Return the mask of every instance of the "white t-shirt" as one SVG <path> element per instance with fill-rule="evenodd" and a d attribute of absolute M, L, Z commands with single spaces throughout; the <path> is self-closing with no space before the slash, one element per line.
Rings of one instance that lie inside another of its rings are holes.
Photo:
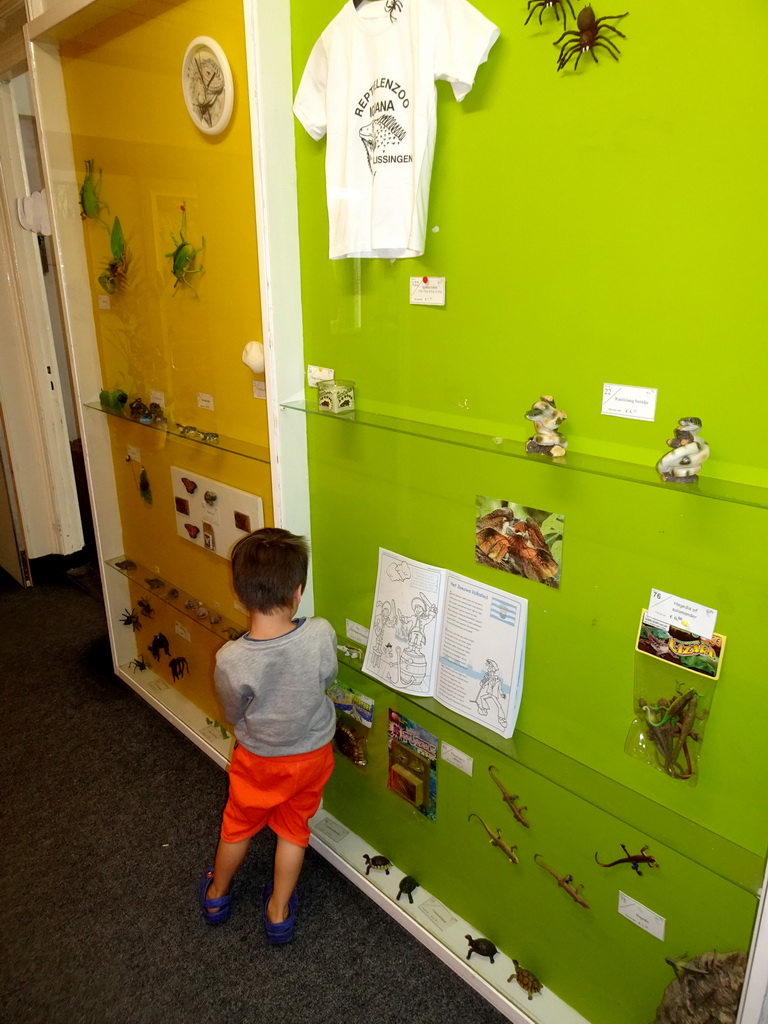
<path fill-rule="evenodd" d="M 361 257 L 419 257 L 424 251 L 429 190 L 436 132 L 437 98 L 435 80 L 450 81 L 456 99 L 461 101 L 471 88 L 478 66 L 486 60 L 500 30 L 466 0 L 376 0 L 357 7 L 349 0 L 324 31 L 310 54 L 294 103 L 294 114 L 316 141 L 327 134 L 326 179 L 330 234 L 330 258 Z"/>

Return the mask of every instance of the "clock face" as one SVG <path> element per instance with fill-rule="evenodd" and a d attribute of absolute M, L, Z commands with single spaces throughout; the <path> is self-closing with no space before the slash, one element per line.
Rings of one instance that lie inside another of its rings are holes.
<path fill-rule="evenodd" d="M 218 134 L 225 129 L 232 115 L 234 95 L 232 74 L 226 56 L 221 48 L 214 40 L 207 37 L 196 37 L 187 49 L 182 66 L 182 87 L 186 106 L 192 120 L 200 130 L 207 134 Z"/>

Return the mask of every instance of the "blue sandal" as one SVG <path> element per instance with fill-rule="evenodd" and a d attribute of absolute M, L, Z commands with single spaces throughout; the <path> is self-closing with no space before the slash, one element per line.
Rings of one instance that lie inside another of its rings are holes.
<path fill-rule="evenodd" d="M 278 923 L 273 923 L 268 920 L 266 910 L 273 891 L 273 882 L 269 881 L 265 886 L 263 894 L 263 920 L 267 939 L 270 944 L 282 944 L 292 941 L 298 900 L 295 890 L 289 900 L 289 914 L 285 921 Z"/>
<path fill-rule="evenodd" d="M 198 889 L 201 907 L 204 918 L 208 924 L 214 925 L 223 923 L 229 918 L 231 910 L 231 895 L 228 894 L 218 898 L 207 898 L 207 892 L 213 880 L 213 866 L 203 873 Z"/>

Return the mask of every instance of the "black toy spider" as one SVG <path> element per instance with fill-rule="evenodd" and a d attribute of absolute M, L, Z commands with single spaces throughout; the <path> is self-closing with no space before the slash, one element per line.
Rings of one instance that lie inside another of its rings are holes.
<path fill-rule="evenodd" d="M 141 631 L 142 625 L 138 615 L 133 608 L 132 610 L 125 609 L 121 621 L 122 624 L 128 626 L 128 625 L 132 626 L 134 632 Z"/>
<path fill-rule="evenodd" d="M 152 641 L 148 648 L 153 657 L 157 661 L 159 661 L 161 651 L 164 651 L 167 656 L 169 656 L 169 642 L 167 637 L 163 633 L 159 633 L 154 636 Z"/>
<path fill-rule="evenodd" d="M 177 680 L 181 679 L 186 672 L 188 672 L 188 666 L 187 659 L 183 657 L 177 657 L 169 661 L 169 666 L 171 670 L 173 679 Z"/>
<path fill-rule="evenodd" d="M 396 20 L 394 16 L 395 12 L 402 12 L 402 4 L 401 0 L 386 0 L 385 9 L 386 13 L 388 13 L 391 21 L 393 22 Z"/>
<path fill-rule="evenodd" d="M 153 618 L 154 610 L 148 598 L 139 598 L 138 603 L 142 615 L 148 618 Z"/>
<path fill-rule="evenodd" d="M 136 659 L 130 662 L 130 667 L 133 669 L 134 675 L 137 669 L 142 672 L 146 670 L 149 666 L 149 665 L 145 660 L 142 655 L 138 655 Z"/>
<path fill-rule="evenodd" d="M 606 35 L 608 29 L 622 38 L 627 37 L 613 26 L 606 23 L 610 20 L 626 17 L 628 13 L 612 16 L 606 16 L 596 19 L 592 7 L 588 6 L 580 10 L 577 20 L 577 30 L 565 31 L 553 45 L 559 45 L 564 39 L 557 64 L 558 71 L 564 69 L 574 55 L 578 55 L 574 65 L 575 71 L 584 52 L 590 52 L 594 61 L 598 63 L 595 50 L 598 46 L 607 50 L 614 60 L 618 61 L 620 52 L 614 41 Z"/>
<path fill-rule="evenodd" d="M 535 11 L 539 8 L 539 23 L 542 24 L 542 19 L 544 11 L 549 8 L 553 9 L 557 20 L 559 21 L 559 15 L 558 8 L 562 9 L 563 13 L 563 26 L 567 25 L 567 20 L 564 0 L 528 0 L 529 13 L 524 24 L 528 24 Z M 565 0 L 569 7 L 573 18 L 576 19 L 575 11 L 570 0 Z"/>

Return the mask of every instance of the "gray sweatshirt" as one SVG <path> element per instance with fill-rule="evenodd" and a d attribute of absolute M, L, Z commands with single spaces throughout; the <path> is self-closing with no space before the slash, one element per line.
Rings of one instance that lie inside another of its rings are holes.
<path fill-rule="evenodd" d="M 235 736 L 242 746 L 258 756 L 272 757 L 311 752 L 325 745 L 333 737 L 336 725 L 334 705 L 324 690 L 335 680 L 337 671 L 336 634 L 329 622 L 319 617 L 300 620 L 296 628 L 281 637 L 267 640 L 253 640 L 246 635 L 223 646 L 216 655 L 215 684 L 228 720 L 233 723 Z"/>

